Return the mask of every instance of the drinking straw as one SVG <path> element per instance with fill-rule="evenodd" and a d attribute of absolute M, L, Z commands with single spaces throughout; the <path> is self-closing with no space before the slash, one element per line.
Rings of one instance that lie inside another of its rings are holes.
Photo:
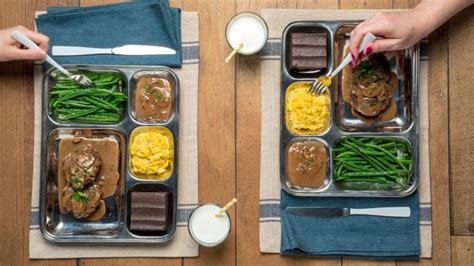
<path fill-rule="evenodd" d="M 242 48 L 244 44 L 241 41 L 236 48 L 226 57 L 225 62 L 226 63 L 228 63 L 235 54 Z"/>
<path fill-rule="evenodd" d="M 216 217 L 220 216 L 225 212 L 237 202 L 237 200 L 238 199 L 234 198 L 229 202 L 217 212 L 214 215 L 214 217 Z"/>

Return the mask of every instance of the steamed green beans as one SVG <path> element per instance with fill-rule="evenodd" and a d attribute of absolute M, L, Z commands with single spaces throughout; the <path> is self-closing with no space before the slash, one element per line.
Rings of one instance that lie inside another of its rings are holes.
<path fill-rule="evenodd" d="M 85 75 L 94 82 L 93 88 L 86 88 L 81 86 L 56 70 L 51 76 L 49 96 L 49 105 L 52 116 L 56 119 L 62 121 L 70 121 L 100 123 L 104 122 L 108 123 L 119 122 L 125 109 L 127 97 L 122 91 L 122 87 L 124 82 L 121 74 L 117 72 L 105 72 L 77 71 L 73 72 Z"/>
<path fill-rule="evenodd" d="M 412 158 L 410 145 L 405 141 L 398 138 L 388 137 L 359 137 L 347 136 L 338 141 L 333 149 L 335 182 L 370 183 L 376 183 L 385 185 L 389 185 L 396 188 L 405 189 L 409 187 L 412 173 Z"/>

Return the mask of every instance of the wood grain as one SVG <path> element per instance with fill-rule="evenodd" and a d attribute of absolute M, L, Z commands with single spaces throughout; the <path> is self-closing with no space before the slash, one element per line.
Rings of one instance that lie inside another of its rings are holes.
<path fill-rule="evenodd" d="M 340 8 L 343 9 L 388 9 L 392 8 L 392 1 L 390 0 L 340 0 Z"/>
<path fill-rule="evenodd" d="M 0 198 L 0 217 L 2 224 L 0 231 L 4 239 L 0 244 L 0 265 L 24 265 L 29 264 L 52 265 L 183 265 L 340 265 L 341 259 L 306 259 L 259 253 L 258 231 L 260 120 L 260 70 L 257 56 L 239 57 L 227 65 L 222 62 L 229 50 L 225 42 L 223 33 L 227 20 L 238 11 L 257 11 L 263 8 L 411 8 L 420 0 L 297 0 L 232 0 L 218 1 L 170 0 L 172 5 L 188 10 L 199 11 L 200 19 L 201 55 L 198 129 L 199 139 L 199 202 L 215 202 L 223 204 L 236 194 L 240 202 L 231 211 L 233 230 L 225 244 L 215 249 L 201 248 L 200 257 L 192 259 L 135 258 L 131 259 L 28 260 L 28 232 L 30 216 L 33 129 L 32 64 L 27 62 L 0 63 L 0 118 L 3 124 L 0 134 L 0 151 L 3 156 L 0 164 L 2 191 Z M 472 53 L 473 49 L 473 12 L 472 8 L 465 11 L 430 36 L 429 90 L 430 118 L 430 148 L 433 212 L 433 260 L 397 261 L 398 265 L 473 265 L 473 236 L 450 236 L 450 228 L 455 235 L 470 235 L 474 231 L 472 185 L 474 136 L 472 123 L 473 75 Z M 0 29 L 20 24 L 32 27 L 34 10 L 42 10 L 51 5 L 77 5 L 79 0 L 4 0 L 0 2 Z M 378 261 L 343 259 L 343 265 L 394 265 L 395 261 Z M 80 0 L 81 6 L 117 2 L 113 0 Z M 452 228 L 450 220 L 450 197 L 451 201 Z"/>
<path fill-rule="evenodd" d="M 200 0 L 197 7 L 200 21 L 200 56 L 198 124 L 199 174 L 199 201 L 216 203 L 224 205 L 235 196 L 235 88 L 234 84 L 235 78 L 235 67 L 231 64 L 225 64 L 224 60 L 230 51 L 226 43 L 224 34 L 227 21 L 235 14 L 235 1 L 206 1 Z M 234 265 L 236 260 L 235 247 L 235 233 L 238 226 L 235 222 L 235 208 L 230 208 L 229 213 L 232 220 L 232 230 L 226 241 L 218 247 L 210 249 L 201 247 L 199 258 L 184 259 L 184 265 L 207 265 L 218 262 L 223 265 Z"/>
<path fill-rule="evenodd" d="M 393 0 L 393 2 L 392 7 L 395 9 L 401 9 L 412 8 L 416 6 L 420 1 L 421 0 Z"/>
<path fill-rule="evenodd" d="M 450 158 L 451 196 L 451 233 L 454 235 L 474 235 L 474 195 L 472 192 L 474 189 L 474 184 L 472 176 L 474 172 L 474 123 L 465 123 L 467 117 L 471 117 L 474 112 L 474 106 L 472 103 L 474 99 L 473 80 L 470 76 L 474 72 L 474 67 L 461 62 L 474 62 L 474 46 L 470 44 L 474 37 L 474 5 L 454 17 L 449 23 L 449 63 L 450 67 L 449 72 L 449 110 Z"/>
<path fill-rule="evenodd" d="M 447 151 L 449 149 L 448 118 L 448 60 L 447 31 L 446 25 L 442 27 L 430 35 L 429 42 L 429 96 L 430 116 L 429 120 L 430 130 L 429 134 L 430 146 L 430 162 L 432 209 L 433 243 L 433 256 L 432 260 L 434 265 L 450 265 L 451 261 L 450 242 L 449 197 L 449 159 Z"/>
<path fill-rule="evenodd" d="M 474 265 L 474 237 L 470 236 L 452 236 L 452 265 L 461 266 L 470 266 Z"/>

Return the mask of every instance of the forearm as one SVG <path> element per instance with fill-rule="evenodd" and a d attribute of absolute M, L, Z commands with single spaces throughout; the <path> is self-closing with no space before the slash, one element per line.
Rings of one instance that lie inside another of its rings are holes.
<path fill-rule="evenodd" d="M 423 0 L 413 9 L 414 15 L 420 18 L 421 25 L 417 25 L 422 28 L 426 35 L 432 31 L 437 28 L 458 12 L 465 8 L 474 3 L 474 0 Z"/>

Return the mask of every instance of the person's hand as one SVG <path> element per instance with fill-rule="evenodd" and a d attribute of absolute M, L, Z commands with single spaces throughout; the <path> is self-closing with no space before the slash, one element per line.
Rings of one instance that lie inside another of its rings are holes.
<path fill-rule="evenodd" d="M 421 0 L 416 7 L 410 10 L 402 11 L 380 12 L 357 26 L 351 33 L 351 38 L 350 49 L 353 59 L 351 65 L 353 66 L 359 62 L 362 57 L 373 52 L 391 51 L 404 49 L 412 46 L 446 21 L 452 16 L 464 8 L 472 4 L 474 0 L 458 0 L 454 1 L 440 0 Z M 360 56 L 358 49 L 363 38 L 369 32 L 375 35 L 378 39 L 372 43 L 369 43 Z"/>
<path fill-rule="evenodd" d="M 400 50 L 410 47 L 416 43 L 428 33 L 426 27 L 423 22 L 425 17 L 417 15 L 414 10 L 408 10 L 406 11 L 380 12 L 357 26 L 351 33 L 350 51 L 356 63 L 360 60 L 359 47 L 364 36 L 369 32 L 375 35 L 378 39 L 373 42 L 368 44 L 362 54 L 362 56 L 367 55 L 373 52 L 390 51 Z"/>
<path fill-rule="evenodd" d="M 46 56 L 48 50 L 49 38 L 43 34 L 32 31 L 22 26 L 16 26 L 18 27 L 7 28 L 9 29 L 0 30 L 0 61 L 25 60 L 44 60 Z M 14 30 L 20 31 L 28 37 L 39 46 L 42 50 L 34 49 L 30 49 L 23 47 L 24 46 L 9 36 Z"/>

